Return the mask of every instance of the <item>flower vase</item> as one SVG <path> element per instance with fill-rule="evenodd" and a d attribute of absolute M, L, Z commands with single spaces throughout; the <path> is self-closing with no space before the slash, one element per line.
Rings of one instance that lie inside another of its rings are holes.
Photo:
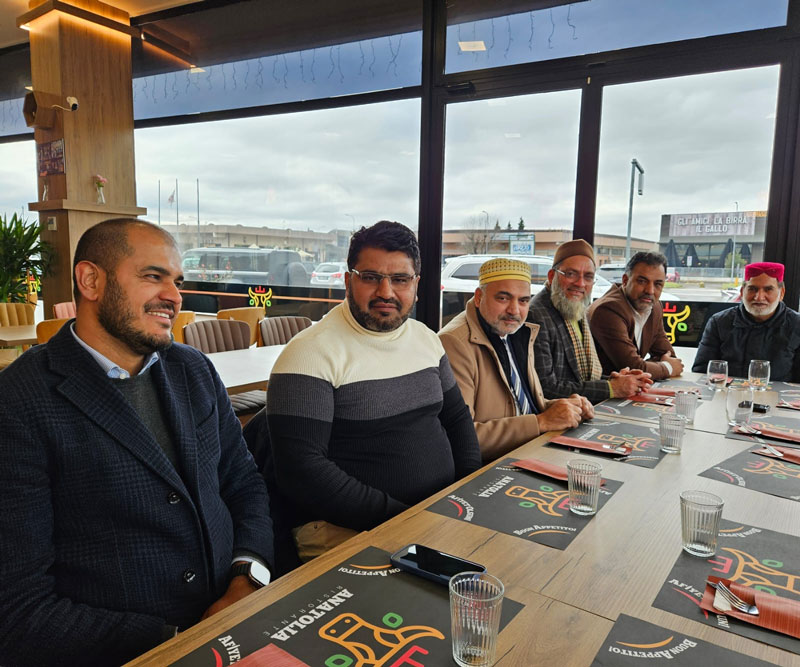
<path fill-rule="evenodd" d="M 97 187 L 96 185 L 97 194 L 97 198 L 96 203 L 99 204 L 105 204 L 106 202 L 104 194 L 104 187 L 100 185 L 98 185 Z"/>

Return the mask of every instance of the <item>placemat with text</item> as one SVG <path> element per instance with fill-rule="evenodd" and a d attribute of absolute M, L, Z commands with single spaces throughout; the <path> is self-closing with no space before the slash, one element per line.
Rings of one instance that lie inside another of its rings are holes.
<path fill-rule="evenodd" d="M 710 643 L 683 633 L 671 630 L 621 613 L 592 663 L 592 667 L 624 667 L 651 663 L 662 664 L 666 663 L 680 667 L 693 667 L 717 665 L 727 667 L 751 667 L 772 664 Z"/>
<path fill-rule="evenodd" d="M 700 399 L 707 401 L 713 400 L 715 392 L 714 387 L 708 385 L 706 378 L 704 376 L 694 381 L 684 379 L 670 378 L 654 382 L 653 387 L 663 389 L 684 390 L 692 389 L 700 391 Z"/>
<path fill-rule="evenodd" d="M 786 410 L 773 409 L 767 414 L 753 413 L 749 423 L 754 428 L 760 430 L 765 428 L 771 429 L 800 438 L 800 413 Z M 748 442 L 756 446 L 759 444 L 757 438 L 761 438 L 771 444 L 792 447 L 800 447 L 800 442 L 787 441 L 762 434 L 758 436 L 735 432 L 730 426 L 725 434 L 725 438 Z"/>
<path fill-rule="evenodd" d="M 458 520 L 478 525 L 559 549 L 565 549 L 591 519 L 591 516 L 579 516 L 570 511 L 568 505 L 569 496 L 567 483 L 509 465 L 514 459 L 508 457 L 461 486 L 452 493 L 428 506 L 427 510 Z M 604 474 L 605 483 L 599 491 L 599 512 L 623 483 L 609 479 Z"/>
<path fill-rule="evenodd" d="M 419 665 L 429 667 L 451 663 L 451 639 L 448 588 L 390 566 L 388 553 L 375 547 L 368 547 L 312 581 L 236 625 L 173 664 L 184 667 L 218 667 L 235 663 L 243 667 L 268 666 L 294 667 L 313 666 L 339 667 Z M 524 605 L 506 597 L 502 602 L 501 631 L 514 617 Z"/>
<path fill-rule="evenodd" d="M 633 448 L 628 456 L 615 456 L 611 457 L 588 450 L 582 450 L 553 443 L 546 443 L 548 447 L 575 450 L 588 456 L 595 456 L 601 459 L 609 459 L 648 468 L 654 468 L 667 454 L 660 450 L 660 439 L 658 425 L 642 424 L 637 424 L 612 420 L 603 418 L 581 423 L 578 427 L 565 431 L 562 435 L 601 444 L 617 445 L 628 444 Z"/>
<path fill-rule="evenodd" d="M 722 519 L 717 554 L 709 559 L 694 557 L 682 551 L 653 603 L 654 607 L 796 653 L 800 655 L 800 640 L 783 634 L 745 623 L 721 614 L 711 614 L 698 607 L 702 598 L 706 580 L 709 575 L 730 579 L 740 584 L 794 600 L 800 601 L 800 538 L 790 535 Z"/>
<path fill-rule="evenodd" d="M 609 398 L 594 406 L 595 414 L 600 417 L 624 417 L 641 421 L 658 422 L 658 415 L 663 412 L 674 412 L 674 407 L 670 405 L 662 405 L 638 401 L 634 398 Z M 701 406 L 699 404 L 697 410 L 699 411 Z"/>
<path fill-rule="evenodd" d="M 753 453 L 748 449 L 702 472 L 700 476 L 718 480 L 741 487 L 792 500 L 800 501 L 800 466 L 777 458 L 766 457 Z"/>

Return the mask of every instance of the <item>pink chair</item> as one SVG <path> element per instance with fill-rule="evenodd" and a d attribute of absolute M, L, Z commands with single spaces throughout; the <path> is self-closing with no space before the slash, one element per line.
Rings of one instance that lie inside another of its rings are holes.
<path fill-rule="evenodd" d="M 67 301 L 54 304 L 53 309 L 54 316 L 56 319 L 73 318 L 76 316 L 76 307 L 74 301 Z"/>

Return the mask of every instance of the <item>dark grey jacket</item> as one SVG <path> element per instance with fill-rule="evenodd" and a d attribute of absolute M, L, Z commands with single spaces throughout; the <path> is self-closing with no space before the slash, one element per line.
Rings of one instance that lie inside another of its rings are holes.
<path fill-rule="evenodd" d="M 800 315 L 781 302 L 773 316 L 764 323 L 756 322 L 746 311 L 742 304 L 715 314 L 709 319 L 702 336 L 692 370 L 696 372 L 706 372 L 708 361 L 715 359 L 728 360 L 728 375 L 747 378 L 749 362 L 754 359 L 765 359 L 771 362 L 771 380 L 800 382 Z"/>
<path fill-rule="evenodd" d="M 605 380 L 587 381 L 582 380 L 575 352 L 566 323 L 552 302 L 549 289 L 545 287 L 532 298 L 528 320 L 539 325 L 539 332 L 534 342 L 534 354 L 535 366 L 545 397 L 551 399 L 567 397 L 576 393 L 584 396 L 594 404 L 610 397 L 609 383 Z M 587 330 L 583 335 L 590 335 Z"/>

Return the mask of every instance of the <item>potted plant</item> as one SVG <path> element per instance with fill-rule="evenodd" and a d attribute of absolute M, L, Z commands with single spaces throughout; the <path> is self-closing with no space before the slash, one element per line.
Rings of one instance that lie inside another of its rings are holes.
<path fill-rule="evenodd" d="M 41 240 L 38 222 L 30 222 L 14 213 L 10 218 L 6 215 L 0 217 L 0 301 L 9 302 L 25 302 L 28 298 L 28 284 L 31 278 L 37 283 L 40 277 L 47 274 L 53 257 L 53 250 L 50 244 Z"/>

